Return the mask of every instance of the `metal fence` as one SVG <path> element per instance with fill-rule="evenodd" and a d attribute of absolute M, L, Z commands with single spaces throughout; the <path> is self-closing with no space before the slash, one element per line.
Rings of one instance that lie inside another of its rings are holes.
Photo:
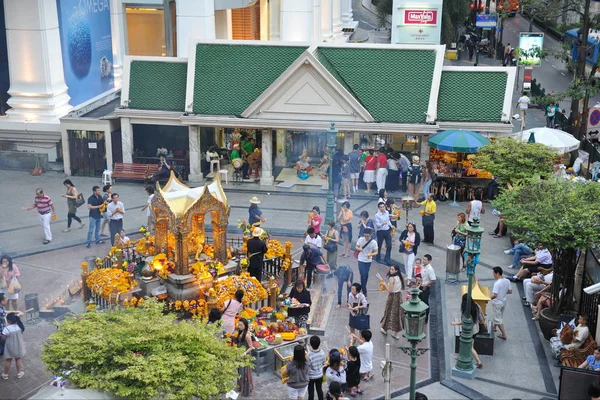
<path fill-rule="evenodd" d="M 596 332 L 597 321 L 598 317 L 598 307 L 600 304 L 600 293 L 592 294 L 588 294 L 582 289 L 600 282 L 600 263 L 593 250 L 587 250 L 585 255 L 584 272 L 582 284 L 582 288 L 579 307 L 579 314 L 588 314 L 588 325 L 591 333 Z"/>

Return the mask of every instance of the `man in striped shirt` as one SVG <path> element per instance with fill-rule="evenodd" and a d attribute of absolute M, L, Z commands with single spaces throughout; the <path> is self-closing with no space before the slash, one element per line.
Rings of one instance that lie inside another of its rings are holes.
<path fill-rule="evenodd" d="M 42 244 L 48 244 L 52 239 L 52 233 L 50 227 L 50 223 L 54 214 L 55 216 L 55 210 L 51 198 L 44 194 L 43 190 L 40 188 L 36 188 L 36 195 L 34 199 L 34 204 L 26 209 L 31 210 L 37 208 L 41 224 L 44 230 L 45 238 Z"/>

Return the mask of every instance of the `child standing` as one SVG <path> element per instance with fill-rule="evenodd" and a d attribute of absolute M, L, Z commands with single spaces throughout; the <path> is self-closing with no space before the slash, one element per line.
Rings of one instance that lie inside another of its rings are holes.
<path fill-rule="evenodd" d="M 359 352 L 361 364 L 360 368 L 360 372 L 363 376 L 363 380 L 367 381 L 373 378 L 371 372 L 373 368 L 372 362 L 373 356 L 373 344 L 371 341 L 372 334 L 370 330 L 366 329 L 361 331 L 361 336 L 360 338 L 351 333 L 351 338 L 361 344 L 357 348 Z"/>
<path fill-rule="evenodd" d="M 17 314 L 12 312 L 5 316 L 8 324 L 2 331 L 2 338 L 5 343 L 4 350 L 4 372 L 1 377 L 6 380 L 8 379 L 8 374 L 13 358 L 15 361 L 17 372 L 17 379 L 23 378 L 24 372 L 22 369 L 22 358 L 25 354 L 25 347 L 22 336 L 25 329 L 23 324 Z"/>
<path fill-rule="evenodd" d="M 360 354 L 356 346 L 350 346 L 348 350 L 348 361 L 346 369 L 346 383 L 347 387 L 350 392 L 349 394 L 351 397 L 355 397 L 357 393 L 362 395 L 363 391 L 360 386 L 360 367 L 361 365 Z"/>
<path fill-rule="evenodd" d="M 341 357 L 338 352 L 337 354 L 331 355 L 329 361 L 329 365 L 326 370 L 326 378 L 328 383 L 330 384 L 333 382 L 340 382 L 343 393 L 346 389 L 346 372 L 342 365 L 342 361 Z"/>
<path fill-rule="evenodd" d="M 309 372 L 308 397 L 309 400 L 314 400 L 314 390 L 316 387 L 317 396 L 319 400 L 324 400 L 322 387 L 323 369 L 325 362 L 325 352 L 320 347 L 320 338 L 317 336 L 312 336 L 309 341 L 310 345 L 308 355 Z"/>
<path fill-rule="evenodd" d="M 422 278 L 422 262 L 421 258 L 416 258 L 414 261 L 415 265 L 413 267 L 413 279 L 415 280 L 418 278 Z"/>

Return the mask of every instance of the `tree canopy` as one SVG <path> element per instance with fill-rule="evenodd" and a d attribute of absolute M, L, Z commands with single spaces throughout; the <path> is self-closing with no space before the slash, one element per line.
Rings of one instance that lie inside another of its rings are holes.
<path fill-rule="evenodd" d="M 153 300 L 148 300 L 140 308 L 123 308 L 101 312 L 92 312 L 67 318 L 44 344 L 42 359 L 48 370 L 55 374 L 63 376 L 78 388 L 96 389 L 124 398 L 148 399 L 155 398 L 180 399 L 199 398 L 207 399 L 216 397 L 233 389 L 238 375 L 236 368 L 250 364 L 250 358 L 242 356 L 243 349 L 229 346 L 217 336 L 217 327 L 204 325 L 199 319 L 177 322 L 174 314 L 162 315 L 162 305 Z"/>
<path fill-rule="evenodd" d="M 580 254 L 589 248 L 600 243 L 600 214 L 597 206 L 600 195 L 600 184 L 593 182 L 576 182 L 551 180 L 530 180 L 505 191 L 493 202 L 493 206 L 500 210 L 507 226 L 525 237 L 530 243 L 540 241 L 552 252 L 554 275 L 551 291 L 552 300 L 551 311 L 556 317 L 570 310 L 574 291 L 574 278 Z"/>
<path fill-rule="evenodd" d="M 600 184 L 593 182 L 581 182 L 549 180 L 533 180 L 504 191 L 493 203 L 494 207 L 501 211 L 507 225 L 518 232 L 526 232 L 533 240 L 542 242 L 550 249 L 563 249 L 570 248 L 578 250 L 585 250 L 600 243 L 600 213 L 597 206 L 600 195 Z"/>
<path fill-rule="evenodd" d="M 501 184 L 511 185 L 531 178 L 535 176 L 547 177 L 551 175 L 553 167 L 553 161 L 557 158 L 558 154 L 544 145 L 537 143 L 531 143 L 519 142 L 512 138 L 498 138 L 491 143 L 479 149 L 473 164 L 478 168 L 486 170 L 496 177 Z"/>

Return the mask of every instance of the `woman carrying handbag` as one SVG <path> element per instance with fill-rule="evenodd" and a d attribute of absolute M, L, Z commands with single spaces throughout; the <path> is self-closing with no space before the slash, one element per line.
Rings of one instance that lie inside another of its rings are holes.
<path fill-rule="evenodd" d="M 349 319 L 349 326 L 351 334 L 354 334 L 356 329 L 361 330 L 370 328 L 369 320 L 369 316 L 366 314 L 368 310 L 368 305 L 367 300 L 363 293 L 361 293 L 362 289 L 362 285 L 358 283 L 352 283 L 351 291 L 348 297 L 348 304 L 347 308 L 350 310 Z"/>

